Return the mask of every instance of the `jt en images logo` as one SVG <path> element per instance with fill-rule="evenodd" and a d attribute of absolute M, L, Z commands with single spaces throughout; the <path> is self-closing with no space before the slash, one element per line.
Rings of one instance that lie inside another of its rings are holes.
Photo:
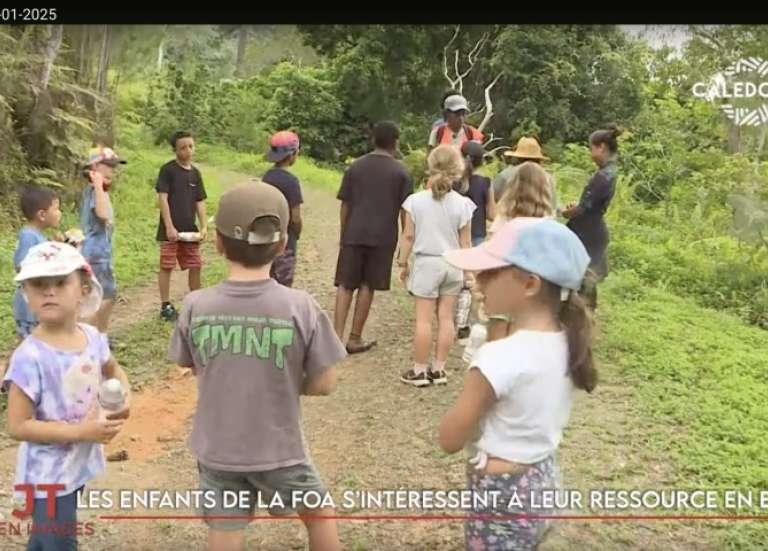
<path fill-rule="evenodd" d="M 768 62 L 759 57 L 750 57 L 738 61 L 714 77 L 708 82 L 697 82 L 692 89 L 694 96 L 713 101 L 717 99 L 728 100 L 720 106 L 726 116 L 739 126 L 756 126 L 768 122 Z"/>
<path fill-rule="evenodd" d="M 45 501 L 46 506 L 45 519 L 36 519 L 36 523 L 28 523 L 25 533 L 29 535 L 36 533 L 54 533 L 60 536 L 89 536 L 94 534 L 93 522 L 86 522 L 82 523 L 74 521 L 68 522 L 56 521 L 57 513 L 57 505 L 56 492 L 65 488 L 63 484 L 19 484 L 14 486 L 15 491 L 25 493 L 24 509 L 14 509 L 11 514 L 18 519 L 27 519 L 33 515 L 35 502 L 35 492 L 45 492 L 46 496 Z M 0 535 L 21 535 L 22 527 L 20 523 L 5 523 L 0 528 Z"/>

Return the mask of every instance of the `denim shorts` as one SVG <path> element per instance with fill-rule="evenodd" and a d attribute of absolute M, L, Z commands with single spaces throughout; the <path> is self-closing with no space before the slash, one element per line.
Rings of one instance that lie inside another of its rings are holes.
<path fill-rule="evenodd" d="M 91 264 L 92 269 L 96 278 L 102 287 L 103 293 L 103 297 L 105 300 L 114 299 L 117 294 L 117 286 L 115 281 L 113 268 L 111 262 L 99 262 Z"/>
<path fill-rule="evenodd" d="M 213 516 L 244 517 L 240 519 L 205 519 L 210 528 L 218 530 L 242 530 L 248 523 L 256 508 L 267 508 L 269 514 L 275 516 L 295 514 L 296 510 L 292 505 L 301 505 L 298 501 L 294 504 L 294 499 L 298 498 L 305 492 L 317 493 L 321 501 L 327 492 L 315 467 L 311 463 L 302 464 L 265 471 L 243 472 L 222 471 L 208 467 L 198 462 L 199 477 L 201 490 L 205 492 L 213 491 L 216 497 L 215 504 L 204 502 L 202 516 L 207 517 Z M 241 492 L 250 492 L 247 508 L 245 503 L 227 503 L 226 491 L 230 497 Z M 283 506 L 277 504 L 273 507 L 267 507 L 273 503 L 274 494 L 279 494 Z"/>

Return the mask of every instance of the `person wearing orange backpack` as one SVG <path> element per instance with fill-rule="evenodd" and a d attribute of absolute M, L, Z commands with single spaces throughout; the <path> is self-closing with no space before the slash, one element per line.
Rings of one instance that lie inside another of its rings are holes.
<path fill-rule="evenodd" d="M 428 140 L 428 150 L 432 149 L 438 145 L 453 145 L 460 148 L 468 141 L 474 141 L 482 143 L 484 136 L 478 129 L 465 123 L 469 110 L 466 98 L 460 94 L 454 94 L 446 97 L 443 102 L 444 122 L 433 127 Z"/>

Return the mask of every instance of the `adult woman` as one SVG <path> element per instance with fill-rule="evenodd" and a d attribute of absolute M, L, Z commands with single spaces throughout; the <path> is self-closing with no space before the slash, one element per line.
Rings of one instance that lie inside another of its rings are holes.
<path fill-rule="evenodd" d="M 567 225 L 581 240 L 591 258 L 590 268 L 595 280 L 584 289 L 585 294 L 593 311 L 597 308 L 597 292 L 596 283 L 604 279 L 608 272 L 606 252 L 610 237 L 604 218 L 614 194 L 617 174 L 618 137 L 621 131 L 613 124 L 592 133 L 589 140 L 592 159 L 599 168 L 590 179 L 583 191 L 579 202 L 570 204 L 561 214 L 569 221 Z"/>

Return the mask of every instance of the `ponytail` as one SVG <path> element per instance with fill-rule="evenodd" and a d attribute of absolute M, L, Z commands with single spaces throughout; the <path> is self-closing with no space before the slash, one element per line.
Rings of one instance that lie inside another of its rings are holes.
<path fill-rule="evenodd" d="M 559 315 L 560 322 L 565 328 L 568 344 L 568 373 L 577 388 L 591 392 L 597 384 L 597 372 L 593 363 L 592 340 L 592 320 L 584 299 L 575 291 L 570 291 L 568 300 L 562 303 Z"/>
<path fill-rule="evenodd" d="M 430 185 L 434 199 L 440 200 L 454 189 L 455 182 L 461 180 L 465 169 L 464 162 L 458 149 L 450 145 L 440 145 L 432 150 L 428 158 L 428 171 L 430 178 Z"/>

